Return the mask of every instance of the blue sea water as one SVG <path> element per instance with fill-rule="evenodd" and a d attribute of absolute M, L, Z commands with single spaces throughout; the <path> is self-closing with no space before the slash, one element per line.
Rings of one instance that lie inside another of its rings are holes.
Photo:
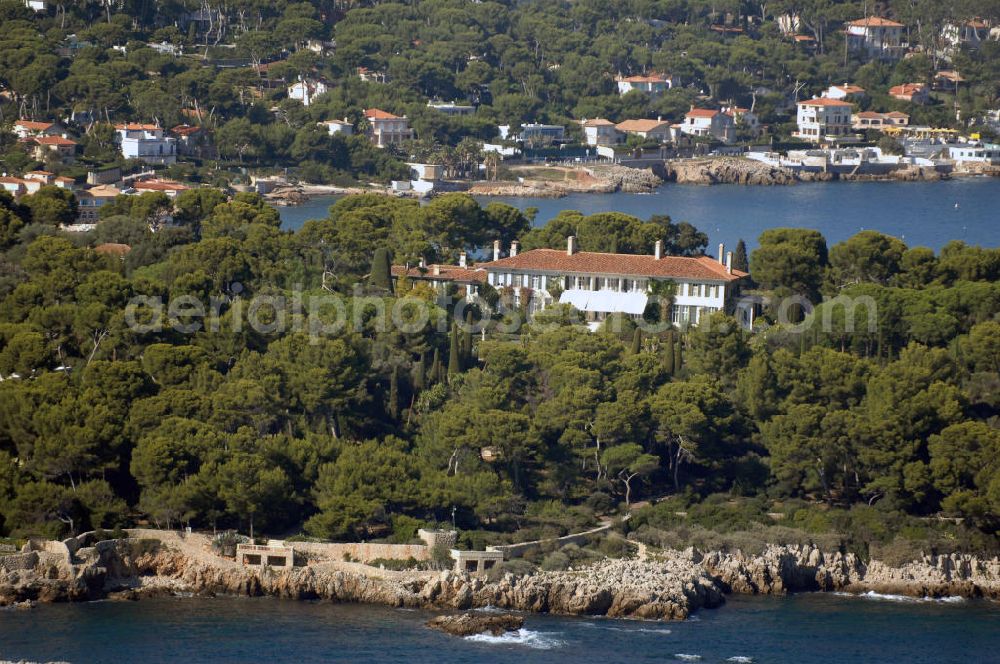
<path fill-rule="evenodd" d="M 806 594 L 780 598 L 732 597 L 721 609 L 701 611 L 688 621 L 665 623 L 528 615 L 522 632 L 503 637 L 454 638 L 428 629 L 422 624 L 435 613 L 382 607 L 256 598 L 170 598 L 125 602 L 47 605 L 28 611 L 0 610 L 0 659 L 59 660 L 78 664 L 116 662 L 266 662 L 272 664 L 326 662 L 404 662 L 408 664 L 477 663 L 545 664 L 694 661 L 723 663 L 824 664 L 889 664 L 1000 663 L 1000 605 L 988 601 L 920 602 L 889 598 Z"/>
<path fill-rule="evenodd" d="M 483 206 L 494 200 L 522 208 L 537 207 L 536 225 L 545 223 L 563 209 L 578 210 L 586 214 L 618 210 L 644 219 L 656 214 L 667 214 L 677 221 L 688 221 L 709 235 L 711 251 L 720 241 L 732 248 L 741 237 L 752 248 L 763 229 L 784 226 L 811 228 L 822 232 L 831 246 L 864 229 L 872 229 L 901 238 L 910 246 L 925 246 L 938 250 L 951 239 L 992 247 L 1000 244 L 1000 178 L 957 178 L 943 182 L 896 182 L 815 183 L 776 187 L 725 185 L 706 186 L 665 184 L 652 194 L 575 194 L 556 199 L 480 197 Z M 317 198 L 301 206 L 280 208 L 284 228 L 297 229 L 308 219 L 323 218 L 334 198 Z"/>

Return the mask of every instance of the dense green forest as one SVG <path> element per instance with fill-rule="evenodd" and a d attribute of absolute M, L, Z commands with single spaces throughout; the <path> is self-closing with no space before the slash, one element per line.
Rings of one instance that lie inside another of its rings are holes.
<path fill-rule="evenodd" d="M 457 328 L 453 304 L 439 306 L 435 292 L 404 279 L 392 291 L 385 257 L 451 260 L 461 251 L 522 236 L 525 246 L 564 246 L 566 234 L 577 234 L 583 250 L 649 251 L 649 242 L 662 238 L 674 252 L 699 253 L 706 237 L 665 217 L 643 220 L 616 213 L 591 217 L 569 212 L 535 231 L 520 211 L 497 202 L 483 208 L 465 194 L 441 195 L 428 204 L 370 194 L 343 198 L 322 218 L 291 232 L 280 230 L 277 214 L 253 194 L 228 198 L 213 188 L 185 191 L 170 203 L 155 194 L 121 198 L 91 236 L 60 234 L 54 227 L 74 202 L 47 187 L 17 203 L 0 194 L 0 238 L 4 240 L 0 301 L 0 528 L 9 535 L 59 534 L 148 520 L 161 526 L 230 527 L 331 538 L 411 538 L 416 526 L 454 520 L 472 543 L 571 529 L 630 501 L 666 497 L 661 504 L 638 513 L 635 526 L 659 532 L 696 525 L 745 529 L 782 520 L 809 534 L 851 531 L 860 541 L 908 537 L 923 544 L 936 532 L 943 548 L 988 548 L 1000 522 L 1000 251 L 951 242 L 938 254 L 868 230 L 830 248 L 815 230 L 769 229 L 747 258 L 759 292 L 782 295 L 869 297 L 878 307 L 871 327 L 861 307 L 852 331 L 844 307 L 829 299 L 799 324 L 775 324 L 770 310 L 751 335 L 721 312 L 700 327 L 643 335 L 627 321 L 592 334 L 557 307 L 518 327 L 473 335 Z M 157 315 L 176 319 L 159 330 L 137 327 L 127 304 L 135 296 L 213 303 L 219 324 L 199 326 L 186 308 Z M 344 301 L 352 324 L 321 335 L 310 321 L 330 314 L 296 308 L 295 300 L 337 295 Z M 432 314 L 422 327 L 406 330 L 379 324 L 378 311 L 408 297 L 424 301 Z M 261 332 L 246 323 L 249 301 L 272 296 L 253 316 L 278 330 Z M 103 241 L 132 245 L 124 258 L 92 249 Z M 176 224 L 151 232 L 149 222 L 170 207 Z"/>
<path fill-rule="evenodd" d="M 794 100 L 818 94 L 830 84 L 857 83 L 870 92 L 862 108 L 906 111 L 915 125 L 962 126 L 995 106 L 1000 90 L 1000 42 L 986 40 L 977 48 L 957 49 L 945 63 L 945 27 L 978 17 L 998 23 L 1000 12 L 994 0 L 865 2 L 820 0 L 657 0 L 490 2 L 427 0 L 419 2 L 226 2 L 53 2 L 46 12 L 32 12 L 18 0 L 0 1 L 0 126 L 22 116 L 55 120 L 83 110 L 94 118 L 82 138 L 82 166 L 117 161 L 109 123 L 127 121 L 201 124 L 212 130 L 220 161 L 202 164 L 198 158 L 172 169 L 172 174 L 218 183 L 216 165 L 296 168 L 306 180 L 392 179 L 404 168 L 399 157 L 461 163 L 479 140 L 496 138 L 498 125 L 548 121 L 566 125 L 573 136 L 580 118 L 608 117 L 615 121 L 662 116 L 677 122 L 692 104 L 715 106 L 732 102 L 753 109 L 775 137 L 788 138 L 794 126 Z M 360 137 L 329 136 L 315 122 L 344 116 L 361 125 L 363 108 L 376 107 L 408 116 L 419 140 L 393 154 L 374 150 Z M 843 22 L 875 14 L 889 16 L 907 25 L 905 39 L 915 52 L 897 62 L 864 61 L 844 48 Z M 925 107 L 889 97 L 889 85 L 931 81 L 934 72 L 946 66 L 959 71 L 964 81 L 956 91 L 935 91 L 935 102 Z M 680 85 L 653 99 L 639 90 L 619 97 L 614 76 L 656 71 L 672 74 Z M 286 98 L 286 87 L 300 78 L 325 81 L 330 89 L 308 106 Z M 0 133 L 0 160 L 9 173 L 32 167 L 10 134 Z M 477 104 L 477 113 L 456 118 L 427 107 L 429 98 Z M 798 30 L 815 41 L 800 43 L 781 33 L 781 16 L 799 16 Z M 360 79 L 358 67 L 387 78 L 388 83 Z"/>

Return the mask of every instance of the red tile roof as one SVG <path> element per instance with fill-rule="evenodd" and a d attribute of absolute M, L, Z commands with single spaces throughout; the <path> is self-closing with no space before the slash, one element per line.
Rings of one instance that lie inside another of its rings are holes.
<path fill-rule="evenodd" d="M 846 85 L 834 85 L 830 88 L 839 90 L 848 95 L 858 94 L 862 94 L 866 92 L 864 88 L 856 85 L 844 84 Z"/>
<path fill-rule="evenodd" d="M 176 182 L 164 180 L 147 180 L 137 182 L 133 185 L 136 190 L 156 191 L 183 191 L 189 189 L 186 185 Z"/>
<path fill-rule="evenodd" d="M 375 108 L 371 109 L 366 109 L 364 112 L 365 117 L 369 119 L 400 119 L 399 117 L 391 113 Z"/>
<path fill-rule="evenodd" d="M 14 125 L 27 129 L 39 131 L 43 131 L 52 127 L 55 124 L 51 122 L 43 122 L 24 120 L 18 120 Z"/>
<path fill-rule="evenodd" d="M 822 97 L 798 102 L 800 105 L 815 106 L 827 106 L 848 107 L 852 106 L 850 102 Z"/>
<path fill-rule="evenodd" d="M 849 26 L 864 27 L 905 27 L 904 24 L 880 17 L 875 17 L 871 17 L 855 20 L 848 23 Z"/>
<path fill-rule="evenodd" d="M 616 125 L 617 129 L 624 132 L 650 132 L 662 127 L 669 126 L 668 122 L 658 120 L 646 119 L 634 119 L 632 120 L 626 120 Z"/>
<path fill-rule="evenodd" d="M 659 83 L 670 82 L 670 77 L 660 74 L 652 73 L 648 75 L 637 75 L 625 77 L 620 76 L 615 79 L 618 81 L 636 83 Z"/>
<path fill-rule="evenodd" d="M 713 109 L 692 108 L 686 113 L 685 117 L 692 118 L 712 118 L 719 114 L 720 111 Z"/>
<path fill-rule="evenodd" d="M 189 136 L 199 132 L 202 128 L 199 126 L 195 126 L 183 124 L 174 127 L 170 129 L 170 133 L 181 136 Z"/>
<path fill-rule="evenodd" d="M 419 279 L 441 281 L 450 281 L 464 283 L 470 283 L 485 282 L 487 278 L 487 272 L 480 267 L 463 268 L 459 266 L 447 265 L 430 265 L 425 268 L 393 265 L 391 269 L 391 274 L 396 277 L 406 276 L 412 279 Z M 439 273 L 434 275 L 435 268 Z"/>
<path fill-rule="evenodd" d="M 117 130 L 130 130 L 139 131 L 137 130 L 152 131 L 159 130 L 162 128 L 155 124 L 131 123 L 122 123 L 114 125 Z"/>
<path fill-rule="evenodd" d="M 487 271 L 507 269 L 565 273 L 602 274 L 662 278 L 700 279 L 722 281 L 734 281 L 748 275 L 735 269 L 731 274 L 727 273 L 726 268 L 716 260 L 707 256 L 689 257 L 668 256 L 658 259 L 651 255 L 638 255 L 590 252 L 579 252 L 569 255 L 565 250 L 547 249 L 537 249 L 524 252 L 514 257 L 505 258 L 480 265 Z"/>
<path fill-rule="evenodd" d="M 890 95 L 895 96 L 911 96 L 924 90 L 926 86 L 921 83 L 908 83 L 891 87 L 889 91 Z"/>
<path fill-rule="evenodd" d="M 597 118 L 584 121 L 581 124 L 586 127 L 609 126 L 614 126 L 614 123 L 609 120 L 602 118 Z"/>
<path fill-rule="evenodd" d="M 33 139 L 35 143 L 42 145 L 69 146 L 74 146 L 78 144 L 74 141 L 60 136 L 44 136 L 40 137 L 37 137 Z"/>

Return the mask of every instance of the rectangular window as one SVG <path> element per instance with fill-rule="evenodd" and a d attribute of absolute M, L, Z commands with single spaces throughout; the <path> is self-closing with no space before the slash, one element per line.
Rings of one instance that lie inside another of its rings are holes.
<path fill-rule="evenodd" d="M 531 288 L 538 291 L 541 287 L 541 275 L 532 275 L 531 280 Z"/>

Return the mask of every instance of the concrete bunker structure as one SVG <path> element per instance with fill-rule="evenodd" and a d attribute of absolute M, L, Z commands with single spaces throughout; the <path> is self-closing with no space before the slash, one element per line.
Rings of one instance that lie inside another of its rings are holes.
<path fill-rule="evenodd" d="M 268 545 L 244 544 L 238 544 L 236 550 L 236 561 L 240 564 L 246 566 L 262 567 L 267 566 L 274 568 L 290 568 L 294 566 L 294 549 L 283 542 L 269 541 Z"/>

